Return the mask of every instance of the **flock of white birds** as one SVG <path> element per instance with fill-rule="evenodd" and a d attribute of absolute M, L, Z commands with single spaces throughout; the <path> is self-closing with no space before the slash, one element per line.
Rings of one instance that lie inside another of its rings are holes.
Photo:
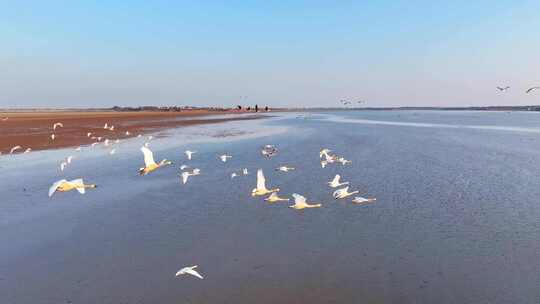
<path fill-rule="evenodd" d="M 342 182 L 341 177 L 338 173 L 327 185 L 331 188 L 336 189 L 332 194 L 335 199 L 344 199 L 356 195 L 350 202 L 357 204 L 364 204 L 376 202 L 376 198 L 368 198 L 357 196 L 359 191 L 349 191 L 349 182 Z M 267 188 L 265 175 L 262 169 L 258 169 L 256 176 L 256 187 L 251 191 L 251 196 L 265 196 L 264 201 L 271 203 L 291 201 L 286 197 L 278 196 L 279 188 Z M 57 192 L 64 192 L 75 190 L 82 194 L 88 189 L 97 188 L 96 184 L 86 184 L 82 177 L 71 180 L 62 179 L 53 183 L 49 189 L 47 196 L 51 197 Z M 172 164 L 167 158 L 156 163 L 153 152 L 149 149 L 149 142 L 154 137 L 148 136 L 148 140 L 140 149 L 143 155 L 144 167 L 139 168 L 139 175 L 146 175 L 164 166 Z M 322 169 L 331 164 L 347 165 L 353 163 L 341 156 L 333 155 L 330 149 L 324 148 L 319 151 L 320 162 Z M 294 203 L 289 208 L 298 210 L 321 207 L 323 203 L 308 202 L 305 196 L 296 193 L 291 194 Z M 92 132 L 87 132 L 87 137 L 97 140 L 88 147 L 93 147 L 100 144 L 106 147 L 113 147 L 108 151 L 111 155 L 115 153 L 114 145 L 119 144 L 120 139 L 112 140 L 102 137 L 93 136 Z M 201 174 L 201 170 L 197 168 L 191 168 L 184 164 L 180 166 L 181 184 L 187 184 L 190 178 Z M 199 266 L 195 265 L 181 268 L 175 276 L 188 274 L 203 280 L 202 275 L 194 269 Z M 273 145 L 265 145 L 261 150 L 261 154 L 266 158 L 270 158 L 278 154 L 278 149 Z M 69 154 L 60 164 L 60 170 L 62 171 L 73 162 L 74 156 Z M 296 170 L 294 166 L 281 165 L 274 170 L 285 173 Z M 230 173 L 231 179 L 243 175 L 249 175 L 248 169 L 244 168 L 239 171 Z M 57 122 L 52 126 L 53 132 L 50 137 L 52 141 L 57 137 L 54 132 L 58 128 L 63 128 L 63 123 Z M 186 150 L 184 153 L 188 161 L 192 160 L 197 151 Z M 222 162 L 226 162 L 233 157 L 227 154 L 222 154 L 217 157 Z M 114 131 L 115 127 L 106 123 L 103 128 L 110 131 Z M 11 149 L 11 153 L 15 153 L 22 146 L 16 146 Z M 80 152 L 82 147 L 78 146 L 74 151 Z M 32 149 L 28 148 L 24 153 L 28 153 Z M 130 135 L 129 131 L 125 131 L 125 135 Z M 139 133 L 138 137 L 143 137 Z"/>

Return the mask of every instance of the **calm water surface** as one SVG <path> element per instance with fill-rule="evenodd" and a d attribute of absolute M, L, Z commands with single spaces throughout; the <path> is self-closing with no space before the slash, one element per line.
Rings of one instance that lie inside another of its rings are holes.
<path fill-rule="evenodd" d="M 539 303 L 540 299 L 540 119 L 539 113 L 397 111 L 393 112 L 322 112 L 298 119 L 296 114 L 285 114 L 263 121 L 247 121 L 176 129 L 151 142 L 156 158 L 172 159 L 175 164 L 141 178 L 136 171 L 142 165 L 141 138 L 122 142 L 113 157 L 103 147 L 87 148 L 78 154 L 71 149 L 0 157 L 0 303 L 406 303 Z M 305 195 L 310 201 L 323 202 L 323 208 L 298 211 L 287 208 L 287 202 L 270 205 L 251 197 L 257 167 L 265 170 L 268 186 L 279 187 L 282 197 L 295 192 Z M 356 206 L 346 200 L 334 201 L 326 184 L 337 172 L 365 195 L 378 197 L 376 205 Z M 82 177 L 100 187 L 83 195 L 62 192 L 49 200 L 46 193 L 51 183 L 60 178 Z M 324 146 L 353 161 L 352 165 L 320 168 L 318 152 Z M 178 176 L 180 163 L 201 168 L 202 174 L 181 185 Z M 190 277 L 174 278 L 179 267 L 197 264 L 205 280 Z M 269 160 L 262 158 L 259 147 L 268 143 L 277 145 L 281 153 Z M 76 155 L 72 165 L 62 174 L 57 168 L 61 160 L 71 154 Z M 230 180 L 230 172 L 247 166 L 251 175 Z M 283 174 L 272 170 L 279 165 L 294 165 L 298 170 Z M 182 152 L 185 148 L 199 151 L 189 163 Z M 216 156 L 225 152 L 234 156 L 228 163 L 221 163 Z"/>

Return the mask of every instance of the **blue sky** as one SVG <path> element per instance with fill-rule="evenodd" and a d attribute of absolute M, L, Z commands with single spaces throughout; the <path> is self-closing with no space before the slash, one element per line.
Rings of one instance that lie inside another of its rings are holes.
<path fill-rule="evenodd" d="M 527 87 L 540 84 L 540 1 L 534 1 L 416 1 L 126 1 L 122 2 L 96 1 L 0 1 L 0 107 L 80 107 L 124 105 L 197 105 L 230 106 L 240 103 L 279 106 L 336 106 L 340 99 L 366 100 L 368 106 L 447 106 L 509 104 L 540 104 L 540 95 L 523 94 Z M 495 90 L 496 85 L 510 85 L 512 89 L 502 94 Z"/>

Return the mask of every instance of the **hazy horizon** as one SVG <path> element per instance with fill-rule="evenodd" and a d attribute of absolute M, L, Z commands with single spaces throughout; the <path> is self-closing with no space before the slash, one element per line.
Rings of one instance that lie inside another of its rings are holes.
<path fill-rule="evenodd" d="M 136 1 L 125 4 L 56 1 L 44 2 L 31 1 L 23 3 L 0 3 L 0 30 L 3 46 L 0 52 L 0 108 L 57 107 L 79 108 L 152 105 L 233 106 L 237 104 L 283 107 L 336 107 L 341 99 L 366 101 L 364 107 L 527 105 L 540 104 L 540 92 L 525 94 L 527 87 L 540 85 L 540 45 L 535 28 L 540 28 L 540 1 L 487 1 L 440 3 L 425 1 L 385 1 L 361 3 L 346 2 L 331 4 L 319 1 L 298 1 L 283 3 L 251 2 L 203 3 L 184 1 L 176 3 L 157 1 L 150 3 Z M 495 86 L 511 86 L 508 91 L 499 92 Z"/>

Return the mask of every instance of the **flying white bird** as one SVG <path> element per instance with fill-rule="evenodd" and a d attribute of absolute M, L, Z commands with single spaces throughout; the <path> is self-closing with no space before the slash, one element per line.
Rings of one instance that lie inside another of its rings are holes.
<path fill-rule="evenodd" d="M 238 176 L 236 172 L 232 172 L 234 173 L 231 173 L 231 179 L 232 179 Z"/>
<path fill-rule="evenodd" d="M 67 162 L 63 161 L 64 162 L 61 162 L 60 166 L 60 170 L 63 171 L 64 171 L 67 165 Z"/>
<path fill-rule="evenodd" d="M 333 191 L 333 197 L 336 199 L 342 199 L 353 195 L 359 193 L 359 191 L 355 191 L 351 192 L 348 191 L 349 187 L 348 185 L 347 187 Z"/>
<path fill-rule="evenodd" d="M 315 208 L 320 207 L 323 205 L 319 203 L 314 204 L 308 203 L 307 203 L 305 197 L 296 193 L 293 193 L 292 195 L 294 199 L 294 205 L 288 206 L 291 208 L 299 210 L 306 208 Z"/>
<path fill-rule="evenodd" d="M 226 162 L 228 158 L 232 158 L 232 156 L 224 154 L 222 155 L 220 155 L 219 158 L 220 158 L 222 162 Z"/>
<path fill-rule="evenodd" d="M 376 201 L 376 198 L 369 198 L 359 197 L 355 197 L 352 201 L 353 203 L 358 204 L 363 204 L 372 203 Z"/>
<path fill-rule="evenodd" d="M 183 170 L 187 168 L 188 168 L 190 167 L 186 165 L 182 165 L 181 164 L 180 169 Z"/>
<path fill-rule="evenodd" d="M 22 147 L 18 145 L 13 147 L 12 147 L 10 151 L 10 154 L 13 154 L 16 150 L 21 149 L 22 149 Z"/>
<path fill-rule="evenodd" d="M 203 276 L 194 269 L 198 267 L 198 265 L 194 265 L 194 266 L 185 267 L 179 270 L 175 275 L 175 277 L 179 277 L 177 276 L 188 274 L 196 277 L 200 279 L 203 279 Z"/>
<path fill-rule="evenodd" d="M 67 164 L 71 164 L 71 163 L 73 159 L 73 155 L 72 157 L 71 155 L 67 157 L 66 160 Z"/>
<path fill-rule="evenodd" d="M 185 171 L 181 173 L 182 181 L 183 184 L 186 184 L 188 180 L 189 177 L 192 176 L 200 175 L 200 169 L 196 168 L 195 167 L 192 171 L 192 172 Z"/>
<path fill-rule="evenodd" d="M 331 150 L 327 148 L 324 148 L 320 150 L 320 158 L 323 158 L 323 156 L 328 155 L 331 151 Z"/>
<path fill-rule="evenodd" d="M 281 201 L 289 201 L 289 199 L 287 198 L 282 198 L 277 195 L 278 194 L 274 192 L 272 193 L 271 193 L 269 197 L 265 198 L 264 200 L 270 203 Z"/>
<path fill-rule="evenodd" d="M 349 164 L 353 162 L 342 157 L 338 158 L 337 161 L 341 163 L 343 165 Z"/>
<path fill-rule="evenodd" d="M 243 168 L 242 173 L 244 175 L 248 175 L 249 173 L 248 174 L 248 169 L 247 168 Z"/>
<path fill-rule="evenodd" d="M 68 181 L 64 179 L 58 181 L 52 184 L 52 185 L 49 189 L 48 196 L 50 197 L 57 191 L 62 192 L 66 192 L 71 190 L 76 189 L 79 193 L 84 194 L 86 188 L 94 188 L 98 187 L 94 184 L 84 184 L 83 178 L 79 178 L 74 180 Z"/>
<path fill-rule="evenodd" d="M 509 89 L 510 87 L 511 86 L 501 87 L 497 86 L 496 88 L 500 91 L 501 91 L 501 92 Z"/>
<path fill-rule="evenodd" d="M 328 182 L 328 185 L 333 188 L 336 188 L 344 185 L 348 185 L 349 183 L 350 182 L 345 182 L 341 183 L 340 180 L 341 176 L 338 174 L 336 174 L 332 181 Z"/>
<path fill-rule="evenodd" d="M 277 148 L 273 145 L 266 145 L 262 148 L 261 153 L 262 155 L 268 158 L 269 158 L 277 154 Z"/>
<path fill-rule="evenodd" d="M 260 196 L 272 193 L 273 192 L 279 192 L 280 188 L 271 189 L 267 189 L 266 186 L 266 180 L 263 172 L 262 169 L 258 169 L 257 172 L 257 183 L 256 187 L 252 191 L 252 196 Z"/>
<path fill-rule="evenodd" d="M 283 166 L 281 166 L 275 169 L 276 171 L 287 172 L 288 172 L 296 169 L 293 167 Z"/>
<path fill-rule="evenodd" d="M 103 127 L 103 129 L 108 129 L 108 125 L 106 122 Z"/>
<path fill-rule="evenodd" d="M 333 163 L 338 160 L 338 157 L 334 155 L 326 154 L 324 154 L 323 157 L 324 157 L 324 161 L 326 161 L 328 163 Z"/>
<path fill-rule="evenodd" d="M 160 163 L 156 163 L 154 159 L 153 152 L 149 149 L 144 146 L 140 149 L 142 153 L 143 153 L 145 166 L 139 169 L 139 174 L 142 175 L 146 175 L 151 172 L 165 165 L 173 164 L 172 163 L 172 162 L 165 159 L 163 159 Z"/>
<path fill-rule="evenodd" d="M 115 128 L 113 124 L 112 127 L 111 125 L 108 129 L 111 131 L 114 131 L 114 127 Z"/>
<path fill-rule="evenodd" d="M 185 153 L 189 161 L 190 160 L 192 159 L 192 155 L 196 153 L 196 151 L 194 151 L 186 150 Z"/>
<path fill-rule="evenodd" d="M 58 122 L 56 123 L 54 123 L 53 126 L 53 130 L 56 130 L 57 127 L 64 127 L 62 123 Z"/>
<path fill-rule="evenodd" d="M 527 90 L 526 89 L 526 93 L 529 93 L 533 91 L 533 90 L 540 89 L 540 86 L 534 86 L 536 87 L 532 87 Z"/>
<path fill-rule="evenodd" d="M 116 149 L 112 148 L 114 149 L 111 149 L 109 153 L 110 155 L 114 155 L 116 153 Z"/>

